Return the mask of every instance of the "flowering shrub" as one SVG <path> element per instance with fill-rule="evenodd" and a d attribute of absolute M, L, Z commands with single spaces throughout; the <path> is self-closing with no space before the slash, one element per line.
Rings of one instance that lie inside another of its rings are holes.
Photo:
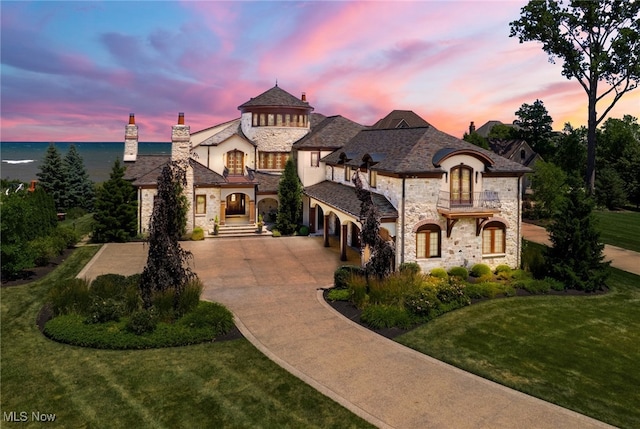
<path fill-rule="evenodd" d="M 404 305 L 409 312 L 417 316 L 427 318 L 430 316 L 433 311 L 439 308 L 440 303 L 435 294 L 434 291 L 426 288 L 405 297 Z"/>
<path fill-rule="evenodd" d="M 91 324 L 98 323 L 103 323 L 111 321 L 118 321 L 124 314 L 124 307 L 122 301 L 120 301 L 110 298 L 95 297 L 93 300 L 89 310 L 89 315 L 85 321 L 85 323 Z"/>
<path fill-rule="evenodd" d="M 438 299 L 444 304 L 453 303 L 457 303 L 463 305 L 469 305 L 470 301 L 469 297 L 465 293 L 464 288 L 464 284 L 457 278 L 453 277 L 446 283 L 441 283 L 436 290 L 436 295 Z"/>

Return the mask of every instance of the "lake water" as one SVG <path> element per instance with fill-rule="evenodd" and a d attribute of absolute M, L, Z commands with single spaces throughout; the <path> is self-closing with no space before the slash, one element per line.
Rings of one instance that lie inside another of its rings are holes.
<path fill-rule="evenodd" d="M 32 180 L 38 180 L 36 175 L 40 170 L 40 165 L 45 157 L 49 142 L 0 142 L 0 177 L 4 179 L 16 179 L 28 183 Z M 75 145 L 83 161 L 85 167 L 92 181 L 98 183 L 108 180 L 114 163 L 117 158 L 122 161 L 124 150 L 124 142 L 66 142 L 62 143 L 54 143 L 63 159 L 71 144 Z M 139 142 L 138 147 L 138 153 L 142 155 L 153 154 L 171 154 L 171 143 L 147 142 Z"/>

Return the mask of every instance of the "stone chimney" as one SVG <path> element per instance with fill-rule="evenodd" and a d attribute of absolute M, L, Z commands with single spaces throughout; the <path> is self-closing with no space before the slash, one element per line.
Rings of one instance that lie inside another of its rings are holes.
<path fill-rule="evenodd" d="M 172 127 L 172 146 L 171 159 L 172 161 L 185 162 L 189 160 L 191 148 L 190 133 L 190 127 L 184 124 L 184 113 L 179 113 L 178 119 L 178 123 Z"/>
<path fill-rule="evenodd" d="M 474 121 L 471 121 L 469 127 L 469 134 L 471 134 L 475 132 L 476 131 L 476 127 L 475 126 Z"/>
<path fill-rule="evenodd" d="M 129 122 L 125 129 L 125 145 L 124 152 L 123 161 L 128 162 L 135 162 L 137 158 L 138 146 L 138 127 L 135 123 L 135 116 L 132 112 L 129 117 Z"/>
<path fill-rule="evenodd" d="M 306 103 L 307 102 L 306 93 L 304 92 L 302 92 L 301 99 L 301 101 Z"/>

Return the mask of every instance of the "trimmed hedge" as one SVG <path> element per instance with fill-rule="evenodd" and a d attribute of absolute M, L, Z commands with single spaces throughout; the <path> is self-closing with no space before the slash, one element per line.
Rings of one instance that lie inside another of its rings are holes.
<path fill-rule="evenodd" d="M 458 277 L 463 280 L 467 279 L 469 275 L 467 269 L 463 267 L 453 267 L 448 272 L 449 276 L 453 276 Z"/>

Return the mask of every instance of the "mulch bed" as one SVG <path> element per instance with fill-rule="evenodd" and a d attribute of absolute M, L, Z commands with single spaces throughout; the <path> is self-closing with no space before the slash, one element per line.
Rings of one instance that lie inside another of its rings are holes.
<path fill-rule="evenodd" d="M 10 279 L 2 278 L 1 281 L 1 287 L 10 287 L 17 286 L 37 281 L 44 277 L 54 270 L 65 260 L 69 257 L 74 250 L 74 248 L 69 249 L 65 249 L 63 253 L 51 261 L 46 266 L 36 267 L 23 271 L 19 277 Z"/>

